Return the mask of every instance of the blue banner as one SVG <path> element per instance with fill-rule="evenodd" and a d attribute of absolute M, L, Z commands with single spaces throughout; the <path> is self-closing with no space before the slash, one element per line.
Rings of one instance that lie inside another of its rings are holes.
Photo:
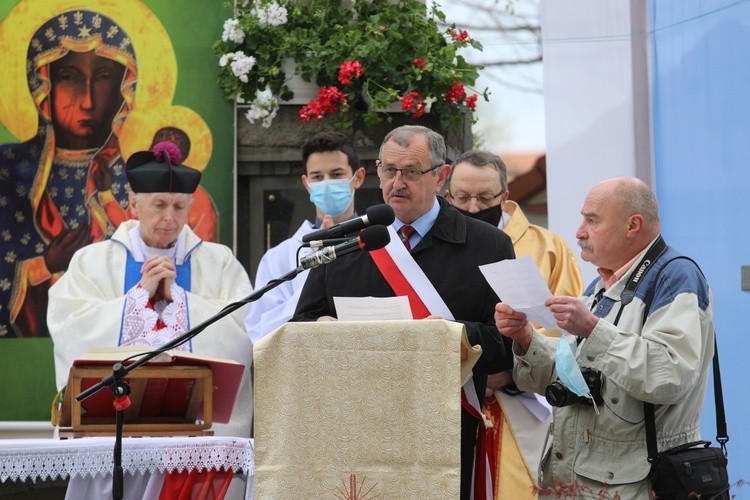
<path fill-rule="evenodd" d="M 750 308 L 750 291 L 741 290 L 741 268 L 750 265 L 750 189 L 750 169 L 748 163 L 750 148 L 750 55 L 750 2 L 735 0 L 652 0 L 650 7 L 652 34 L 652 89 L 654 154 L 657 190 L 666 242 L 700 262 L 714 293 L 714 315 L 721 361 L 723 389 L 730 438 L 729 472 L 731 481 L 750 480 L 750 433 L 745 419 L 748 407 L 745 380 L 750 341 L 747 329 L 747 315 Z M 712 386 L 705 403 L 701 432 L 705 439 L 715 440 L 716 430 Z M 731 488 L 737 498 L 750 498 L 750 488 L 745 485 Z"/>

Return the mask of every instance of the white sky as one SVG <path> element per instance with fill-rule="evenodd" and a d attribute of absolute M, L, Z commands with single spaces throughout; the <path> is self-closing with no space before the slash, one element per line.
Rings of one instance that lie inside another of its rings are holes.
<path fill-rule="evenodd" d="M 545 150 L 545 135 L 542 62 L 529 64 L 494 66 L 483 70 L 476 86 L 477 90 L 490 89 L 489 103 L 479 98 L 477 108 L 478 121 L 473 131 L 482 139 L 482 148 L 509 153 L 541 152 Z M 443 0 L 441 9 L 446 15 L 447 23 L 456 23 L 458 29 L 465 29 L 484 46 L 483 52 L 464 51 L 463 56 L 472 63 L 479 64 L 491 61 L 526 59 L 538 54 L 539 48 L 536 39 L 523 32 L 503 33 L 496 28 L 500 25 L 527 24 L 539 26 L 538 0 Z"/>

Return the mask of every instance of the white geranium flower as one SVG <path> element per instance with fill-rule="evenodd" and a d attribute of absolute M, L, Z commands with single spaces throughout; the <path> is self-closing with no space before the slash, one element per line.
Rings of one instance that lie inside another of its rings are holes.
<path fill-rule="evenodd" d="M 286 24 L 288 20 L 288 12 L 286 8 L 274 2 L 264 8 L 262 7 L 256 7 L 252 9 L 251 14 L 257 17 L 260 24 L 275 26 Z"/>
<path fill-rule="evenodd" d="M 246 119 L 252 124 L 259 120 L 261 120 L 267 115 L 266 111 L 259 107 L 255 103 L 251 103 L 249 108 L 245 114 Z"/>
<path fill-rule="evenodd" d="M 256 62 L 255 56 L 245 56 L 244 52 L 240 51 L 234 52 L 234 57 L 230 66 L 235 76 L 239 77 L 244 82 L 248 82 L 246 74 L 252 69 Z"/>
<path fill-rule="evenodd" d="M 233 54 L 225 54 L 221 56 L 219 63 L 220 67 L 225 67 L 228 63 L 231 58 L 232 58 Z"/>
<path fill-rule="evenodd" d="M 222 35 L 222 39 L 225 43 L 230 40 L 237 44 L 241 44 L 244 40 L 245 34 L 239 26 L 239 20 L 235 19 L 227 19 L 224 24 L 224 30 Z"/>
<path fill-rule="evenodd" d="M 262 126 L 268 129 L 278 112 L 279 106 L 278 101 L 267 86 L 263 91 L 258 91 L 254 100 L 250 105 L 245 115 L 246 119 L 253 125 L 256 121 L 261 121 Z"/>
<path fill-rule="evenodd" d="M 266 19 L 267 21 L 267 15 L 265 9 L 256 6 L 251 9 L 250 14 L 251 15 L 257 18 L 258 18 L 260 24 L 267 24 Z"/>
<path fill-rule="evenodd" d="M 267 10 L 267 21 L 269 25 L 276 26 L 282 25 L 287 23 L 288 17 L 288 13 L 286 8 L 274 2 L 275 3 L 270 4 Z"/>
<path fill-rule="evenodd" d="M 264 90 L 256 92 L 255 102 L 259 105 L 263 107 L 272 106 L 278 104 L 270 88 L 265 86 Z"/>

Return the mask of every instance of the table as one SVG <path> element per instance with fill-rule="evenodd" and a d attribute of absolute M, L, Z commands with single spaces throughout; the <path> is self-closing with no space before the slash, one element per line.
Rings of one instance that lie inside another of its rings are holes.
<path fill-rule="evenodd" d="M 158 492 L 169 482 L 190 487 L 198 486 L 201 481 L 223 483 L 225 488 L 236 472 L 246 480 L 245 498 L 253 499 L 254 453 L 252 439 L 228 437 L 142 437 L 138 438 L 123 438 L 122 464 L 125 474 L 125 498 L 158 498 Z M 18 439 L 0 440 L 0 482 L 25 480 L 70 479 L 67 498 L 102 498 L 108 489 L 111 499 L 114 437 L 94 437 L 69 440 L 45 439 Z M 192 479 L 184 484 L 189 475 Z"/>

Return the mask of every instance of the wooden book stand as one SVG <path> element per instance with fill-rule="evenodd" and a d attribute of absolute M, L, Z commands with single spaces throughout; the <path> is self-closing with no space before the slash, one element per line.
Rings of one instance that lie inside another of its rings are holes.
<path fill-rule="evenodd" d="M 130 395 L 131 405 L 125 410 L 123 436 L 199 436 L 212 435 L 213 384 L 212 369 L 206 366 L 186 366 L 182 365 L 154 366 L 148 364 L 131 371 L 125 379 L 131 389 Z M 95 436 L 115 436 L 115 421 L 114 394 L 108 389 L 102 389 L 79 403 L 74 397 L 112 373 L 111 366 L 80 366 L 71 367 L 70 374 L 61 409 L 59 434 L 61 438 Z"/>

